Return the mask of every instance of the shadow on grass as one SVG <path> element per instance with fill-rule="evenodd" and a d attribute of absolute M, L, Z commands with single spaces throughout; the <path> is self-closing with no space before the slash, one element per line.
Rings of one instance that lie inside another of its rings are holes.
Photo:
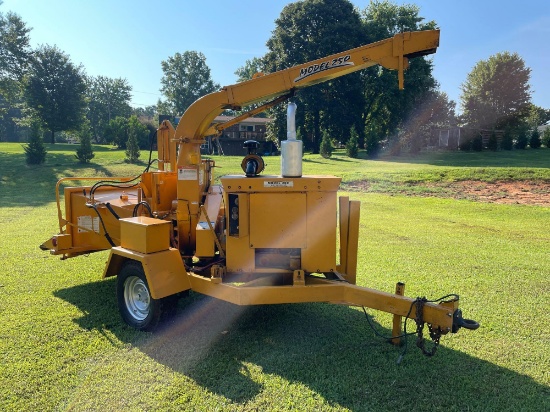
<path fill-rule="evenodd" d="M 48 153 L 57 152 L 75 152 L 80 146 L 80 144 L 76 144 L 58 143 L 53 144 L 47 143 L 45 147 Z M 92 148 L 94 152 L 111 152 L 115 151 L 120 150 L 113 146 L 106 145 L 92 144 Z"/>
<path fill-rule="evenodd" d="M 69 174 L 79 176 L 78 170 L 86 170 L 86 175 L 109 176 L 113 175 L 108 168 L 92 163 L 82 164 L 77 162 L 73 155 L 62 153 L 48 153 L 46 163 L 41 165 L 26 165 L 24 154 L 0 153 L 0 190 L 2 194 L 0 198 L 0 207 L 35 206 L 39 206 L 55 200 L 55 187 L 58 180 Z"/>
<path fill-rule="evenodd" d="M 327 162 L 332 161 L 338 162 L 342 162 L 353 163 L 353 160 L 350 160 L 339 157 L 331 157 L 328 159 L 326 159 Z M 307 163 L 325 164 L 326 162 L 321 161 L 308 158 L 303 158 L 302 162 Z"/>
<path fill-rule="evenodd" d="M 303 385 L 332 405 L 357 410 L 400 410 L 415 407 L 425 410 L 549 410 L 550 389 L 521 374 L 460 352 L 445 348 L 445 339 L 434 358 L 425 358 L 410 340 L 408 352 L 400 366 L 395 363 L 401 350 L 374 336 L 362 312 L 348 307 L 325 304 L 305 304 L 240 307 L 193 293 L 180 301 L 177 314 L 167 321 L 154 333 L 137 332 L 123 324 L 117 311 L 114 279 L 57 290 L 56 296 L 78 307 L 84 315 L 74 321 L 84 329 L 110 330 L 123 342 L 132 344 L 156 361 L 193 380 L 206 389 L 241 404 L 253 401 L 265 388 L 258 374 L 269 375 L 283 387 L 289 384 Z M 459 339 L 471 339 L 467 331 L 461 331 Z M 281 394 L 281 402 L 285 401 L 286 394 Z M 369 311 L 376 317 L 379 312 Z M 313 395 L 304 392 L 306 398 Z"/>

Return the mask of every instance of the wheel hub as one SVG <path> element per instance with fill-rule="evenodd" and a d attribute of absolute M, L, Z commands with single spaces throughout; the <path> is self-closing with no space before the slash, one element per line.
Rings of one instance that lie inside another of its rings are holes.
<path fill-rule="evenodd" d="M 149 315 L 150 309 L 150 295 L 147 287 L 143 280 L 135 276 L 129 276 L 124 283 L 124 297 L 128 312 L 136 321 L 142 321 Z"/>

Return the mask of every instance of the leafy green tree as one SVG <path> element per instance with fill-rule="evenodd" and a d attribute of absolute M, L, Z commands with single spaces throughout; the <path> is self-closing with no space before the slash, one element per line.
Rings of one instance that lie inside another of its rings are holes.
<path fill-rule="evenodd" d="M 65 54 L 56 47 L 47 45 L 41 47 L 36 51 L 26 86 L 26 96 L 28 105 L 34 110 L 51 134 L 50 142 L 55 144 L 55 132 L 79 128 L 84 118 L 84 110 L 86 106 L 85 94 L 86 86 L 84 80 L 83 70 L 81 66 L 76 66 L 70 61 L 69 56 Z"/>
<path fill-rule="evenodd" d="M 470 127 L 502 129 L 506 127 L 517 127 L 529 114 L 531 96 L 529 82 L 531 70 L 525 64 L 522 58 L 516 53 L 503 52 L 491 56 L 486 60 L 479 61 L 468 75 L 466 80 L 462 85 L 461 102 L 464 120 Z"/>
<path fill-rule="evenodd" d="M 528 130 L 526 124 L 522 123 L 516 129 L 516 137 L 515 148 L 521 150 L 526 149 L 527 146 L 529 142 Z"/>
<path fill-rule="evenodd" d="M 252 79 L 256 74 L 263 73 L 264 68 L 264 63 L 262 59 L 257 57 L 251 58 L 253 59 L 246 60 L 245 65 L 239 68 L 234 72 L 237 77 L 237 81 L 238 83 Z"/>
<path fill-rule="evenodd" d="M 537 106 L 533 104 L 529 104 L 527 123 L 532 127 L 537 127 L 542 125 L 550 121 L 550 109 L 545 109 L 541 107 Z"/>
<path fill-rule="evenodd" d="M 331 139 L 329 133 L 325 130 L 324 129 L 322 133 L 323 135 L 322 140 L 320 146 L 320 153 L 323 158 L 327 158 L 327 159 L 331 157 L 333 152 L 333 147 L 331 141 Z"/>
<path fill-rule="evenodd" d="M 284 69 L 364 44 L 364 36 L 359 13 L 348 0 L 307 0 L 288 4 L 283 9 L 275 24 L 275 28 L 267 44 L 269 51 L 263 59 L 266 71 L 271 72 Z M 322 129 L 329 130 L 334 137 L 340 140 L 353 124 L 361 124 L 361 115 L 363 103 L 359 74 L 356 73 L 304 89 L 295 98 L 300 108 L 297 114 L 297 124 L 302 125 L 302 135 L 305 149 L 315 152 L 319 151 Z M 276 117 L 275 125 L 282 125 L 278 118 L 285 115 L 283 110 L 270 111 L 270 117 Z M 285 136 L 285 127 L 276 129 L 277 138 L 282 141 Z"/>
<path fill-rule="evenodd" d="M 476 133 L 475 130 L 471 129 L 462 129 L 461 138 L 459 144 L 459 149 L 462 151 L 468 151 L 472 150 L 472 142 L 475 137 Z"/>
<path fill-rule="evenodd" d="M 91 130 L 94 138 L 97 143 L 103 143 L 105 130 L 111 120 L 119 116 L 128 117 L 132 109 L 130 106 L 132 88 L 126 79 L 120 78 L 111 78 L 104 76 L 98 76 L 87 78 L 87 90 L 88 106 L 87 117 L 90 122 Z"/>
<path fill-rule="evenodd" d="M 21 80 L 27 72 L 31 57 L 30 41 L 28 33 L 31 31 L 17 14 L 9 12 L 4 14 L 0 12 L 0 141 L 2 138 L 15 137 L 17 129 L 17 119 L 22 116 L 23 93 L 23 89 Z"/>
<path fill-rule="evenodd" d="M 157 106 L 155 105 L 149 105 L 151 106 L 139 107 L 134 107 L 133 106 L 131 115 L 135 115 L 139 118 L 146 119 L 149 121 L 154 121 L 154 120 L 158 115 Z"/>
<path fill-rule="evenodd" d="M 136 115 L 132 115 L 128 120 L 128 136 L 130 133 L 134 133 L 136 137 L 138 144 L 139 149 L 148 149 L 150 146 L 150 142 L 149 138 L 150 132 L 146 125 L 140 122 Z"/>
<path fill-rule="evenodd" d="M 433 92 L 437 89 L 437 84 L 432 74 L 433 66 L 430 60 L 422 57 L 409 60 L 410 66 L 405 75 L 405 90 L 398 90 L 397 72 L 375 66 L 361 72 L 364 82 L 363 90 L 365 101 L 365 107 L 363 113 L 363 122 L 366 128 L 366 148 L 369 156 L 375 156 L 380 146 L 392 136 L 397 136 L 398 129 L 402 127 L 404 122 L 412 117 L 411 111 L 426 99 L 425 95 Z M 399 5 L 390 1 L 372 1 L 362 13 L 362 17 L 364 29 L 368 43 L 386 39 L 404 31 L 411 31 L 435 29 L 437 24 L 433 21 L 424 22 L 423 18 L 419 16 L 420 10 L 418 6 L 409 4 Z"/>
<path fill-rule="evenodd" d="M 529 142 L 529 146 L 533 149 L 537 149 L 541 147 L 542 143 L 541 139 L 540 134 L 537 127 L 535 127 L 532 132 L 530 138 Z"/>
<path fill-rule="evenodd" d="M 80 143 L 79 147 L 76 151 L 75 157 L 79 160 L 80 163 L 88 163 L 95 157 L 91 143 L 92 134 L 90 126 L 89 121 L 85 121 L 82 125 L 79 132 L 79 137 Z"/>
<path fill-rule="evenodd" d="M 135 163 L 139 160 L 140 154 L 138 138 L 139 128 L 131 118 L 129 122 L 128 133 L 128 139 L 126 143 L 126 161 L 130 163 Z M 134 116 L 132 117 L 137 120 Z"/>
<path fill-rule="evenodd" d="M 0 92 L 2 92 L 1 88 L 4 81 L 8 79 L 13 80 L 20 80 L 26 72 L 31 59 L 30 40 L 28 33 L 31 31 L 17 14 L 9 12 L 5 14 L 0 13 Z"/>
<path fill-rule="evenodd" d="M 46 150 L 41 136 L 42 132 L 40 124 L 37 120 L 32 120 L 29 129 L 30 133 L 29 138 L 29 143 L 23 147 L 24 149 L 26 157 L 26 163 L 35 165 L 44 163 L 46 158 L 47 151 Z"/>
<path fill-rule="evenodd" d="M 130 132 L 128 140 L 126 143 L 126 150 L 125 152 L 126 156 L 125 160 L 129 163 L 137 163 L 140 156 L 140 152 L 139 147 L 137 141 L 137 137 L 134 132 Z"/>
<path fill-rule="evenodd" d="M 357 158 L 358 156 L 358 152 L 359 136 L 356 130 L 355 126 L 353 126 L 350 132 L 350 137 L 347 143 L 346 144 L 346 153 L 348 157 L 353 158 Z"/>
<path fill-rule="evenodd" d="M 482 135 L 479 133 L 475 133 L 475 134 L 472 140 L 471 147 L 472 150 L 475 151 L 481 152 L 483 150 L 483 146 Z"/>
<path fill-rule="evenodd" d="M 504 134 L 501 143 L 501 149 L 504 150 L 512 150 L 514 145 L 512 130 L 509 127 L 504 130 Z"/>
<path fill-rule="evenodd" d="M 546 147 L 550 149 L 550 127 L 547 127 L 544 131 L 542 137 L 542 145 L 543 143 Z"/>
<path fill-rule="evenodd" d="M 126 147 L 126 143 L 128 139 L 128 119 L 118 116 L 110 121 L 105 131 L 105 138 L 108 143 L 111 143 L 116 146 L 120 149 L 124 149 Z"/>
<path fill-rule="evenodd" d="M 385 130 L 383 131 L 384 126 L 380 124 L 374 123 L 368 123 L 365 127 L 365 142 L 364 146 L 366 150 L 368 157 L 372 158 L 376 157 L 380 149 L 381 143 L 383 139 L 387 132 Z"/>
<path fill-rule="evenodd" d="M 212 81 L 210 70 L 206 63 L 206 57 L 202 53 L 194 51 L 187 51 L 183 53 L 177 53 L 161 63 L 163 74 L 161 81 L 161 92 L 165 95 L 168 113 L 161 113 L 163 114 L 182 115 L 189 106 L 196 100 L 205 95 L 213 92 L 221 87 Z"/>
<path fill-rule="evenodd" d="M 492 151 L 497 151 L 498 149 L 498 142 L 496 134 L 494 130 L 493 130 L 490 136 L 488 141 L 487 148 Z"/>
<path fill-rule="evenodd" d="M 430 145 L 430 141 L 433 137 L 433 129 L 447 128 L 451 125 L 456 124 L 455 107 L 455 103 L 449 99 L 446 93 L 436 90 L 432 90 L 418 95 L 414 107 L 410 109 L 403 122 L 400 128 L 400 145 L 405 148 L 409 148 L 410 153 L 418 153 L 424 147 Z"/>

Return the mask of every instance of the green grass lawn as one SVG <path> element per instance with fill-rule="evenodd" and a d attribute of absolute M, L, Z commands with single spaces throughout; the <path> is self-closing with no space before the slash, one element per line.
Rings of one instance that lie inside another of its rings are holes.
<path fill-rule="evenodd" d="M 56 179 L 66 176 L 114 176 L 139 174 L 146 164 L 125 165 L 123 152 L 95 145 L 96 157 L 91 165 L 79 165 L 74 157 L 75 145 L 51 145 L 45 165 L 27 167 L 20 144 L 0 143 L 0 222 L 2 228 L 0 290 L 0 411 L 75 410 L 119 411 L 124 410 L 341 410 L 550 411 L 550 295 L 547 288 L 550 277 L 550 207 L 494 204 L 444 198 L 394 195 L 383 190 L 411 182 L 425 183 L 475 179 L 483 181 L 535 179 L 550 185 L 550 149 L 505 153 L 433 153 L 411 158 L 349 159 L 338 153 L 330 160 L 306 154 L 303 168 L 305 174 L 336 174 L 346 183 L 367 179 L 378 184 L 370 193 L 343 192 L 362 202 L 359 253 L 358 284 L 392 292 L 397 281 L 406 282 L 406 296 L 436 298 L 449 293 L 459 293 L 465 317 L 479 320 L 481 328 L 443 337 L 441 347 L 433 358 L 424 357 L 411 340 L 402 364 L 396 363 L 402 348 L 393 347 L 374 335 L 360 309 L 326 304 L 303 304 L 241 308 L 194 294 L 181 301 L 176 316 L 155 333 L 136 332 L 125 325 L 118 314 L 113 279 L 99 280 L 108 254 L 104 252 L 62 261 L 38 249 L 38 245 L 58 231 L 54 192 Z M 216 158 L 218 175 L 240 172 L 240 158 Z M 391 334 L 391 315 L 368 310 L 379 331 Z M 266 174 L 279 174 L 279 157 L 267 158 Z"/>

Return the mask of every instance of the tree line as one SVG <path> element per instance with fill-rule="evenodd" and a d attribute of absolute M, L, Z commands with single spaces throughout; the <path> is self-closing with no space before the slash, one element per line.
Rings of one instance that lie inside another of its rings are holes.
<path fill-rule="evenodd" d="M 550 112 L 531 103 L 530 70 L 518 54 L 505 51 L 478 62 L 462 85 L 460 99 L 461 115 L 456 114 L 456 104 L 442 91 L 433 75 L 433 61 L 428 57 L 412 59 L 405 77 L 405 90 L 399 92 L 396 72 L 379 67 L 374 67 L 301 91 L 296 98 L 300 108 L 297 121 L 299 135 L 306 147 L 315 152 L 326 152 L 337 143 L 345 146 L 349 156 L 356 154 L 356 145 L 364 149 L 373 157 L 383 148 L 396 155 L 403 151 L 414 153 L 429 145 L 439 130 L 460 127 L 469 131 L 463 137 L 461 150 L 478 149 L 470 142 L 478 140 L 482 130 L 504 131 L 504 137 L 497 148 L 538 148 L 542 144 L 536 127 L 550 120 Z M 269 72 L 285 68 L 347 49 L 388 38 L 403 31 L 429 30 L 437 28 L 436 21 L 425 21 L 420 15 L 419 7 L 412 4 L 398 5 L 390 1 L 373 1 L 361 12 L 347 0 L 307 0 L 289 4 L 283 10 L 267 43 L 268 51 L 265 56 L 250 60 L 236 73 L 241 81 L 247 79 L 256 71 Z M 272 134 L 279 140 L 284 138 L 284 109 L 276 108 L 269 113 L 275 120 L 271 125 Z M 544 136 L 545 145 L 550 147 L 550 130 Z"/>
<path fill-rule="evenodd" d="M 128 161 L 135 162 L 139 157 L 139 149 L 150 148 L 150 134 L 157 128 L 151 123 L 154 108 L 132 108 L 130 104 L 132 88 L 126 79 L 86 75 L 84 67 L 73 63 L 68 55 L 54 45 L 42 45 L 35 49 L 30 48 L 30 29 L 18 14 L 10 12 L 0 13 L 0 140 L 28 140 L 30 144 L 26 148 L 28 163 L 42 163 L 45 158 L 45 151 L 41 143 L 43 138 L 53 145 L 58 140 L 77 138 L 81 144 L 75 155 L 79 161 L 88 162 L 93 158 L 91 142 L 113 144 L 122 149 L 131 149 L 127 156 Z"/>
<path fill-rule="evenodd" d="M 358 149 L 364 149 L 371 157 L 388 148 L 394 155 L 403 151 L 417 152 L 427 145 L 436 129 L 461 126 L 473 132 L 466 133 L 461 149 L 466 150 L 479 147 L 472 143 L 478 138 L 479 130 L 505 130 L 500 148 L 536 146 L 536 126 L 550 119 L 550 111 L 531 104 L 530 70 L 516 53 L 502 52 L 477 63 L 462 85 L 460 101 L 462 115 L 456 115 L 456 104 L 442 91 L 433 75 L 433 61 L 423 57 L 412 59 L 405 80 L 405 90 L 398 91 L 396 72 L 379 67 L 373 67 L 301 91 L 293 98 L 300 108 L 297 113 L 298 137 L 302 139 L 306 150 L 327 155 L 336 144 L 345 146 L 350 156 L 356 156 Z M 196 51 L 179 52 L 162 62 L 161 98 L 154 107 L 131 108 L 132 88 L 126 79 L 86 75 L 84 67 L 74 64 L 68 55 L 56 46 L 43 45 L 34 50 L 30 46 L 30 30 L 18 14 L 0 12 L 0 140 L 16 137 L 24 129 L 31 138 L 45 131 L 47 140 L 53 144 L 63 131 L 75 133 L 80 140 L 88 138 L 96 143 L 111 143 L 124 150 L 132 138 L 131 147 L 145 149 L 156 126 L 153 120 L 159 113 L 179 116 L 198 98 L 221 87 L 213 81 L 204 55 Z M 236 72 L 239 81 L 249 80 L 258 72 L 268 73 L 390 37 L 401 32 L 438 28 L 436 22 L 423 20 L 418 6 L 411 4 L 398 5 L 390 1 L 373 1 L 363 10 L 359 10 L 348 0 L 304 0 L 291 3 L 284 7 L 266 44 L 268 49 L 266 55 L 246 61 Z M 286 114 L 283 106 L 271 108 L 267 115 L 275 119 L 268 125 L 270 138 L 278 142 L 286 137 Z"/>

